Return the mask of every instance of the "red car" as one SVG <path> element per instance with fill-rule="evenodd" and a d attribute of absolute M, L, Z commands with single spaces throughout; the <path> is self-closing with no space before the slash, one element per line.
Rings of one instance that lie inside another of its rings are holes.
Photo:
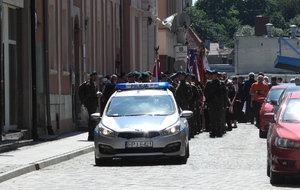
<path fill-rule="evenodd" d="M 272 112 L 273 108 L 273 105 L 271 105 L 271 100 L 278 100 L 279 97 L 284 90 L 288 85 L 286 84 L 281 84 L 279 85 L 273 86 L 270 90 L 267 96 L 263 101 L 263 103 L 260 112 L 260 122 L 259 137 L 262 138 L 266 138 L 267 136 L 268 131 L 269 127 L 269 122 L 265 122 L 262 118 L 265 113 L 267 113 Z"/>
<path fill-rule="evenodd" d="M 283 101 L 280 105 L 277 114 L 271 113 L 266 113 L 262 116 L 264 121 L 273 123 L 269 129 L 267 140 L 267 174 L 270 178 L 270 184 L 278 184 L 283 183 L 285 179 L 284 177 L 288 175 L 295 176 L 300 174 L 300 108 L 300 92 L 294 92 L 286 95 Z"/>

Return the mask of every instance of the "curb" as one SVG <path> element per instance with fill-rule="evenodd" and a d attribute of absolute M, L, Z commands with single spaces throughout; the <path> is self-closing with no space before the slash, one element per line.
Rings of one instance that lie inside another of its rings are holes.
<path fill-rule="evenodd" d="M 42 160 L 32 163 L 29 164 L 29 165 L 18 168 L 11 171 L 5 172 L 2 174 L 0 174 L 0 183 L 7 180 L 20 176 L 24 174 L 29 173 L 33 171 L 39 170 L 49 166 L 57 164 L 61 162 L 66 161 L 78 156 L 94 151 L 94 145 L 89 145 L 89 146 L 73 151 L 64 153 L 60 155 L 58 155 Z"/>

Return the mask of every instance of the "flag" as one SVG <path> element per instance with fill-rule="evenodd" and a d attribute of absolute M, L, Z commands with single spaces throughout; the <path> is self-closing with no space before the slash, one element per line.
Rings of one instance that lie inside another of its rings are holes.
<path fill-rule="evenodd" d="M 155 61 L 155 64 L 153 70 L 153 75 L 151 75 L 157 79 L 154 81 L 159 82 L 161 79 L 161 73 L 160 60 L 158 57 Z"/>
<path fill-rule="evenodd" d="M 171 30 L 173 19 L 174 21 L 174 19 L 176 15 L 177 17 L 178 13 L 174 13 L 174 14 L 164 19 L 163 18 L 162 24 L 168 28 L 170 29 L 168 30 Z"/>
<path fill-rule="evenodd" d="M 200 58 L 195 58 L 194 63 L 193 73 L 197 76 L 197 80 L 199 80 L 196 82 L 200 82 L 204 84 L 206 83 L 205 73 L 205 69 L 203 64 L 203 60 L 199 59 Z"/>

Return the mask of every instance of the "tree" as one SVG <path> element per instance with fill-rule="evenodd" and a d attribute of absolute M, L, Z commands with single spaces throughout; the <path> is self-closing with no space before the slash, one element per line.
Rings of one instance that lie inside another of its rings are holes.
<path fill-rule="evenodd" d="M 245 26 L 240 26 L 237 30 L 235 34 L 235 36 L 253 36 L 254 34 L 254 27 L 253 27 L 249 25 L 243 25 Z"/>

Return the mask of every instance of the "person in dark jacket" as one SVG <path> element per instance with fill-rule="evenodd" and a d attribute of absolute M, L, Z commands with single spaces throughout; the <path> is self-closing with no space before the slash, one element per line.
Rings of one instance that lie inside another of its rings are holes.
<path fill-rule="evenodd" d="M 246 102 L 246 118 L 249 123 L 250 120 L 251 124 L 254 124 L 254 115 L 253 108 L 251 106 L 251 99 L 250 90 L 251 86 L 254 82 L 258 82 L 255 79 L 255 74 L 252 72 L 250 72 L 248 76 L 250 77 L 244 81 L 243 92 L 243 97 Z"/>
<path fill-rule="evenodd" d="M 85 82 L 84 88 L 82 90 L 83 97 L 81 102 L 87 109 L 89 115 L 88 130 L 88 141 L 94 141 L 94 130 L 97 124 L 97 122 L 91 119 L 90 115 L 94 113 L 96 113 L 98 105 L 98 97 L 99 99 L 102 95 L 102 93 L 98 91 L 98 89 L 96 83 L 98 76 L 97 72 L 95 71 L 94 71 L 90 73 L 90 78 L 89 80 Z"/>
<path fill-rule="evenodd" d="M 277 77 L 276 76 L 272 76 L 271 79 L 271 81 L 268 85 L 269 89 L 273 88 L 271 87 L 274 86 L 278 85 L 277 81 Z"/>
<path fill-rule="evenodd" d="M 225 123 L 225 117 L 228 100 L 228 92 L 226 87 L 223 81 L 218 80 L 218 72 L 216 71 L 212 71 L 212 80 L 207 82 L 205 85 L 204 94 L 207 101 L 208 109 L 209 114 L 211 131 L 210 136 L 211 138 L 218 137 L 222 137 L 223 135 L 223 131 Z"/>
<path fill-rule="evenodd" d="M 115 91 L 115 88 L 117 81 L 118 78 L 117 75 L 114 74 L 110 76 L 110 82 L 107 84 L 103 93 L 104 99 L 105 99 L 104 106 L 105 107 L 108 101 L 111 96 Z"/>

